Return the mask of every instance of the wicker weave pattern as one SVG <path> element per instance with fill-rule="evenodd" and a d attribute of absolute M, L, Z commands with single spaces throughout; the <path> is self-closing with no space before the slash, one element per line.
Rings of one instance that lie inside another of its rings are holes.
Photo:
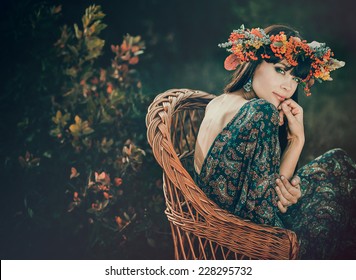
<path fill-rule="evenodd" d="M 191 171 L 193 167 L 193 156 L 195 142 L 200 123 L 204 114 L 205 107 L 215 96 L 201 91 L 185 89 L 171 89 L 157 96 L 149 107 L 146 119 L 148 141 L 152 148 L 154 156 L 163 169 L 163 188 L 167 208 L 165 212 L 170 222 L 174 244 L 175 259 L 293 259 L 297 258 L 299 246 L 295 232 L 284 229 L 263 225 L 259 225 L 235 216 L 220 208 L 213 202 L 209 200 L 201 189 L 195 183 L 191 176 Z"/>

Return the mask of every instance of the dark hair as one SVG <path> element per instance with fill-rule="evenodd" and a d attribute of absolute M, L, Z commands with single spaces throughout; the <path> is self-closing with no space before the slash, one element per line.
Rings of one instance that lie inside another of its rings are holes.
<path fill-rule="evenodd" d="M 224 93 L 230 93 L 241 89 L 253 75 L 258 65 L 263 61 L 260 54 L 264 51 L 271 57 L 268 59 L 264 59 L 266 62 L 275 64 L 283 60 L 277 57 L 276 57 L 270 48 L 268 47 L 261 49 L 256 53 L 258 60 L 254 61 L 246 62 L 239 65 L 233 74 L 230 82 L 226 85 L 224 89 Z M 267 35 L 276 35 L 283 31 L 287 38 L 291 36 L 300 38 L 302 41 L 302 38 L 299 32 L 288 26 L 284 25 L 271 25 L 264 29 Z M 311 61 L 308 59 L 302 60 L 302 58 L 297 58 L 298 66 L 291 68 L 293 75 L 302 79 L 306 78 L 310 70 L 311 65 Z M 285 119 L 284 125 L 279 128 L 279 140 L 282 153 L 287 145 L 287 122 Z M 294 101 L 298 102 L 298 88 L 291 97 Z"/>

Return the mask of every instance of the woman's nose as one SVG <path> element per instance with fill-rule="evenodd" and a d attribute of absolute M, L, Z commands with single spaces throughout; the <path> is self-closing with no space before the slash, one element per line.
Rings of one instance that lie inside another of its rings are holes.
<path fill-rule="evenodd" d="M 290 91 L 293 89 L 293 80 L 291 79 L 286 79 L 282 82 L 281 86 L 282 90 L 283 88 L 284 90 L 289 92 Z"/>

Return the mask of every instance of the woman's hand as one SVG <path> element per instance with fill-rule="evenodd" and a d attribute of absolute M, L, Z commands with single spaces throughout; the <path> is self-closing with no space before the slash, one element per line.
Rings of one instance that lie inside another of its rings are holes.
<path fill-rule="evenodd" d="M 286 212 L 288 207 L 294 204 L 296 204 L 301 196 L 300 183 L 300 178 L 296 175 L 290 182 L 283 176 L 281 176 L 281 178 L 276 180 L 277 185 L 276 187 L 276 191 L 279 198 L 278 204 L 277 205 L 281 213 L 285 213 Z"/>
<path fill-rule="evenodd" d="M 283 120 L 285 115 L 288 121 L 288 141 L 290 141 L 294 139 L 297 139 L 304 144 L 305 136 L 304 136 L 303 113 L 303 108 L 297 103 L 293 100 L 292 99 L 288 99 L 284 101 L 278 106 L 280 118 L 280 125 L 283 125 L 284 121 Z"/>

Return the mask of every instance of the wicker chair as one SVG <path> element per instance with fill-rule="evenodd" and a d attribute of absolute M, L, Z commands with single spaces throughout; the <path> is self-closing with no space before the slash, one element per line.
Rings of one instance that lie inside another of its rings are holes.
<path fill-rule="evenodd" d="M 167 208 L 165 212 L 170 223 L 174 246 L 174 259 L 297 259 L 299 244 L 295 233 L 289 230 L 263 225 L 259 225 L 235 216 L 220 208 L 206 196 L 202 190 L 197 186 L 192 178 L 194 146 L 200 123 L 204 115 L 205 106 L 216 96 L 201 91 L 185 89 L 172 89 L 158 95 L 149 107 L 146 119 L 148 141 L 152 148 L 155 158 L 163 169 L 163 189 Z"/>

